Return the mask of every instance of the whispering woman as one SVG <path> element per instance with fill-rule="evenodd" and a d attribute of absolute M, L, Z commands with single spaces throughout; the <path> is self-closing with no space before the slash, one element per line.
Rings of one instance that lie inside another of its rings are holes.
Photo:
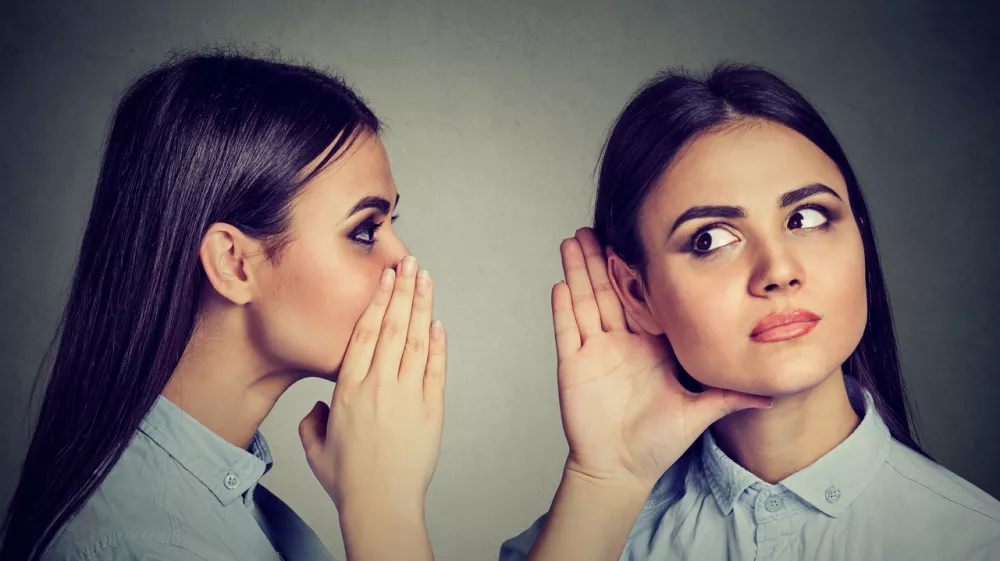
<path fill-rule="evenodd" d="M 348 560 L 433 559 L 424 521 L 424 497 L 438 458 L 443 418 L 445 343 L 443 328 L 432 320 L 432 283 L 391 228 L 398 197 L 375 114 L 340 79 L 309 68 L 225 53 L 183 56 L 142 76 L 125 93 L 114 116 L 59 335 L 54 363 L 16 492 L 8 509 L 0 555 L 3 560 L 310 560 L 330 558 L 317 536 L 288 506 L 257 483 L 273 463 L 259 426 L 284 391 L 302 378 L 317 377 L 337 381 L 332 399 L 321 400 L 299 426 L 308 463 L 337 506 Z"/>

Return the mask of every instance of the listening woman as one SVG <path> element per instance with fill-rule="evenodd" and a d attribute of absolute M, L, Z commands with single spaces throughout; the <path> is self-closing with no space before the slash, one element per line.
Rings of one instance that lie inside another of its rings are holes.
<path fill-rule="evenodd" d="M 911 435 L 890 309 L 870 216 L 857 179 L 841 147 L 819 114 L 799 93 L 770 72 L 754 67 L 724 64 L 702 79 L 680 72 L 666 72 L 644 86 L 622 111 L 609 137 L 602 157 L 593 231 L 584 229 L 561 246 L 567 283 L 555 285 L 552 296 L 562 416 L 570 450 L 564 476 L 549 513 L 526 532 L 504 544 L 500 559 L 764 559 L 1000 559 L 1000 503 L 927 457 Z"/>

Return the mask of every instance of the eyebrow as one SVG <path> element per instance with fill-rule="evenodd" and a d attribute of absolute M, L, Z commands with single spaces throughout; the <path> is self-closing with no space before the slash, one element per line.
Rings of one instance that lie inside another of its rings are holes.
<path fill-rule="evenodd" d="M 358 201 L 348 214 L 348 218 L 366 209 L 375 209 L 382 214 L 389 214 L 390 210 L 399 203 L 399 193 L 396 194 L 395 204 L 391 204 L 387 199 L 377 196 L 367 196 Z"/>
<path fill-rule="evenodd" d="M 840 200 L 841 198 L 833 189 L 823 184 L 816 183 L 808 185 L 784 194 L 780 198 L 780 204 L 781 208 L 787 207 L 811 196 L 821 193 L 829 194 Z"/>
<path fill-rule="evenodd" d="M 667 237 L 671 235 L 685 222 L 705 218 L 716 218 L 739 219 L 746 218 L 746 212 L 743 207 L 733 206 L 716 206 L 698 206 L 690 208 L 680 215 L 674 223 Z M 829 194 L 838 199 L 842 199 L 834 190 L 824 184 L 814 183 L 783 194 L 779 197 L 779 208 L 787 207 L 807 198 L 820 193 Z"/>

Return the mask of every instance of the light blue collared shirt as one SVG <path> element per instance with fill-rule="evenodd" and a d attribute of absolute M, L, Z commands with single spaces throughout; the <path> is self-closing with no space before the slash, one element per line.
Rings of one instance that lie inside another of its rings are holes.
<path fill-rule="evenodd" d="M 811 465 L 774 485 L 765 483 L 730 459 L 717 445 L 710 431 L 659 479 L 637 519 L 620 559 L 624 561 L 669 560 L 808 560 L 812 561 L 911 560 L 1000 560 L 1000 502 L 948 470 L 893 439 L 873 405 L 872 397 L 849 378 L 845 378 L 853 407 L 864 418 L 847 439 Z M 546 518 L 542 516 L 524 533 L 502 544 L 500 561 L 524 561 Z"/>
<path fill-rule="evenodd" d="M 257 483 L 273 463 L 263 435 L 256 433 L 248 451 L 230 444 L 161 395 L 142 422 L 125 452 L 79 513 L 66 525 L 43 556 L 46 561 L 121 561 L 137 559 L 153 561 L 329 561 L 333 560 L 314 532 L 283 502 Z"/>

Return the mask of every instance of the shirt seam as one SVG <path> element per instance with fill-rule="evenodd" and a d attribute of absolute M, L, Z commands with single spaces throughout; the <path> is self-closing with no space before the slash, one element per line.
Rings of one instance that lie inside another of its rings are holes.
<path fill-rule="evenodd" d="M 158 545 L 172 546 L 181 549 L 199 559 L 206 561 L 211 561 L 206 558 L 198 554 L 181 544 L 169 539 L 165 540 L 158 538 L 155 534 L 143 533 L 138 533 L 134 534 L 121 534 L 109 536 L 99 540 L 77 558 L 80 561 L 93 561 L 99 553 L 121 544 L 131 541 L 136 542 L 154 543 Z"/>
<path fill-rule="evenodd" d="M 934 487 L 921 479 L 916 475 L 896 465 L 891 459 L 887 457 L 885 462 L 897 473 L 903 477 L 956 504 L 978 513 L 996 522 L 1000 522 L 1000 517 L 994 515 L 988 512 L 980 505 L 968 502 L 943 490 Z"/>

